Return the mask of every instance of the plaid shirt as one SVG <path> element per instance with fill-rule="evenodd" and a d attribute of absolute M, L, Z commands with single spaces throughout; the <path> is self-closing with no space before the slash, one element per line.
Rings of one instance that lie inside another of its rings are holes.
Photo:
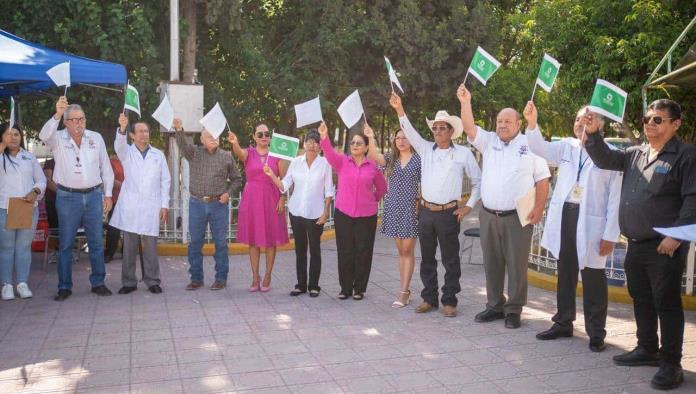
<path fill-rule="evenodd" d="M 189 188 L 190 194 L 201 197 L 208 196 L 219 196 L 227 191 L 231 197 L 241 188 L 241 177 L 236 165 L 233 160 L 231 152 L 222 149 L 218 147 L 213 153 L 209 153 L 203 146 L 194 145 L 188 142 L 184 136 L 184 132 L 176 131 L 176 138 L 177 144 L 183 155 L 189 162 L 190 167 Z"/>

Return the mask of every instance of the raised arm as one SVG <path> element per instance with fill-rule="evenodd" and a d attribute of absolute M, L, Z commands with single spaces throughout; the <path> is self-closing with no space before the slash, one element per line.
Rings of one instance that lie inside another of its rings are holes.
<path fill-rule="evenodd" d="M 583 124 L 585 127 L 586 138 L 585 147 L 590 157 L 596 166 L 602 169 L 617 171 L 624 171 L 626 152 L 611 149 L 604 141 L 599 132 L 599 126 L 595 126 L 599 121 L 594 113 L 588 112 L 583 118 Z"/>
<path fill-rule="evenodd" d="M 545 141 L 537 122 L 538 115 L 537 110 L 533 102 L 529 101 L 523 112 L 525 118 L 527 122 L 526 134 L 530 150 L 536 155 L 541 157 L 557 165 L 562 161 L 564 148 L 564 143 L 559 141 L 555 142 L 551 142 Z"/>
<path fill-rule="evenodd" d="M 180 118 L 175 118 L 173 124 L 175 131 L 176 141 L 179 148 L 185 158 L 190 161 L 192 160 L 195 154 L 195 147 L 190 143 L 186 139 L 184 133 L 183 124 Z"/>
<path fill-rule="evenodd" d="M 390 104 L 395 110 L 399 118 L 400 126 L 409 142 L 418 153 L 422 155 L 422 151 L 432 145 L 428 141 L 421 137 L 419 133 L 415 129 L 409 120 L 404 111 L 401 99 L 396 93 L 392 93 L 389 100 Z"/>
<path fill-rule="evenodd" d="M 324 156 L 331 166 L 338 172 L 341 168 L 343 164 L 343 156 L 335 152 L 328 136 L 328 128 L 324 122 L 322 122 L 319 127 L 318 130 L 320 134 L 320 145 L 324 154 Z"/>
<path fill-rule="evenodd" d="M 463 127 L 469 141 L 472 142 L 476 139 L 477 133 L 477 127 L 475 123 L 471 101 L 471 94 L 466 87 L 464 83 L 462 83 L 457 90 L 457 98 L 459 99 L 461 108 L 461 118 L 463 123 Z"/>
<path fill-rule="evenodd" d="M 240 146 L 238 138 L 235 133 L 230 131 L 227 137 L 228 141 L 232 146 L 232 150 L 234 154 L 238 159 L 242 163 L 246 162 L 248 155 L 248 151 Z"/>
<path fill-rule="evenodd" d="M 52 150 L 56 149 L 58 146 L 58 138 L 56 134 L 60 120 L 68 106 L 68 102 L 66 96 L 61 96 L 56 103 L 56 112 L 43 126 L 39 134 L 39 139 L 43 142 Z"/>
<path fill-rule="evenodd" d="M 367 158 L 375 162 L 380 166 L 386 166 L 386 161 L 384 155 L 379 152 L 379 148 L 377 144 L 373 129 L 365 122 L 363 132 L 368 138 L 368 149 Z"/>
<path fill-rule="evenodd" d="M 116 152 L 117 156 L 122 163 L 126 161 L 128 149 L 126 132 L 127 134 L 128 119 L 122 112 L 119 117 L 119 124 L 114 141 L 114 151 Z"/>

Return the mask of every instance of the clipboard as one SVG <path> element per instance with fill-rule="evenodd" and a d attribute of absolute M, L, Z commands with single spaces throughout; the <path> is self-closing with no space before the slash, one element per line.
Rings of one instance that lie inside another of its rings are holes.
<path fill-rule="evenodd" d="M 32 229 L 33 215 L 33 211 L 34 207 L 33 203 L 28 202 L 21 198 L 14 197 L 9 199 L 7 218 L 5 227 L 9 230 L 28 229 Z"/>
<path fill-rule="evenodd" d="M 536 187 L 532 187 L 531 189 L 516 201 L 516 208 L 519 220 L 522 226 L 523 227 L 530 223 L 530 222 L 527 218 L 529 214 L 530 214 L 534 207 L 536 191 Z"/>

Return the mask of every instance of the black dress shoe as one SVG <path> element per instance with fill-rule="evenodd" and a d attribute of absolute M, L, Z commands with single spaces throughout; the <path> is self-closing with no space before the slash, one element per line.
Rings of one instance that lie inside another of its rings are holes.
<path fill-rule="evenodd" d="M 506 315 L 505 320 L 505 327 L 511 329 L 516 329 L 520 327 L 521 325 L 520 314 L 511 313 Z"/>
<path fill-rule="evenodd" d="M 306 292 L 306 290 L 303 290 L 297 287 L 296 287 L 288 294 L 291 296 L 298 296 L 301 294 L 307 293 Z"/>
<path fill-rule="evenodd" d="M 589 349 L 593 352 L 601 352 L 606 349 L 606 345 L 603 339 L 591 339 L 589 345 Z"/>
<path fill-rule="evenodd" d="M 71 296 L 72 292 L 71 290 L 64 289 L 60 289 L 57 294 L 54 298 L 55 301 L 63 301 L 69 297 Z"/>
<path fill-rule="evenodd" d="M 313 289 L 309 291 L 309 296 L 313 298 L 315 298 L 319 296 L 320 292 L 320 290 L 318 289 Z"/>
<path fill-rule="evenodd" d="M 660 390 L 668 390 L 676 388 L 682 384 L 683 380 L 683 373 L 681 365 L 668 364 L 663 362 L 658 371 L 654 376 L 651 382 L 651 387 Z"/>
<path fill-rule="evenodd" d="M 495 320 L 504 319 L 505 317 L 504 313 L 502 312 L 497 312 L 491 309 L 487 309 L 482 312 L 478 313 L 475 317 L 475 321 L 481 323 L 486 322 L 490 322 Z"/>
<path fill-rule="evenodd" d="M 660 366 L 658 352 L 650 352 L 639 346 L 629 352 L 614 356 L 613 360 L 616 365 L 625 366 Z"/>
<path fill-rule="evenodd" d="M 552 340 L 556 339 L 560 337 L 573 337 L 573 331 L 572 327 L 565 327 L 558 324 L 554 323 L 551 328 L 545 331 L 536 334 L 536 338 L 540 340 Z"/>
<path fill-rule="evenodd" d="M 137 287 L 125 286 L 120 289 L 119 288 L 118 294 L 128 294 L 137 290 Z"/>
<path fill-rule="evenodd" d="M 159 285 L 153 285 L 148 288 L 149 291 L 154 294 L 158 294 L 162 293 L 163 290 L 162 289 Z"/>
<path fill-rule="evenodd" d="M 101 285 L 96 287 L 92 287 L 91 292 L 96 294 L 100 296 L 111 296 L 112 292 L 104 285 Z"/>

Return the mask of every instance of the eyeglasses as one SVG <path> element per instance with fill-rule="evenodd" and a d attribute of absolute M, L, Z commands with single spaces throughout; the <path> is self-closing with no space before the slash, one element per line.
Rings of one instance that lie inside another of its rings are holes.
<path fill-rule="evenodd" d="M 64 119 L 67 121 L 74 121 L 79 123 L 87 121 L 85 117 L 80 117 L 78 118 L 74 118 Z"/>
<path fill-rule="evenodd" d="M 350 144 L 352 146 L 364 146 L 365 144 L 364 142 L 360 141 L 351 141 Z"/>
<path fill-rule="evenodd" d="M 271 137 L 271 132 L 267 131 L 265 132 L 258 132 L 255 134 L 257 138 L 262 138 L 266 137 L 267 138 Z"/>
<path fill-rule="evenodd" d="M 670 120 L 674 118 L 672 118 L 657 116 L 644 116 L 643 119 L 643 123 L 645 124 L 649 124 L 652 119 L 656 125 L 660 125 L 664 120 Z"/>
<path fill-rule="evenodd" d="M 432 126 L 431 128 L 432 132 L 436 133 L 441 132 L 445 132 L 449 130 L 449 126 Z"/>
<path fill-rule="evenodd" d="M 408 138 L 404 137 L 395 137 L 394 140 L 397 141 L 401 140 L 405 140 Z"/>

